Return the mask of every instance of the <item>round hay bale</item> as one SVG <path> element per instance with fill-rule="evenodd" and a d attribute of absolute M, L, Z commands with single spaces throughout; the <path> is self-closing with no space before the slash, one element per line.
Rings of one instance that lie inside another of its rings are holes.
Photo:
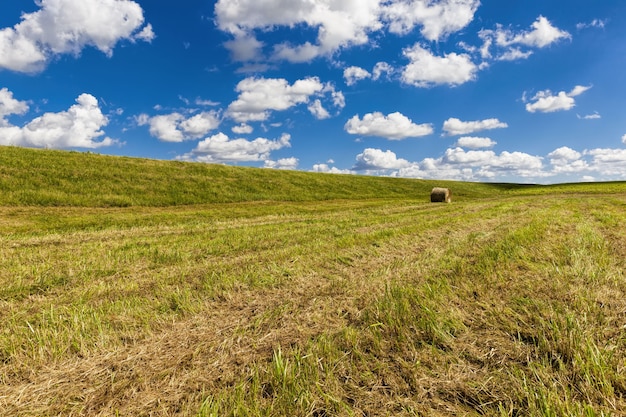
<path fill-rule="evenodd" d="M 444 188 L 436 187 L 432 189 L 431 194 L 431 202 L 441 202 L 450 203 L 451 201 L 451 192 L 448 188 Z"/>

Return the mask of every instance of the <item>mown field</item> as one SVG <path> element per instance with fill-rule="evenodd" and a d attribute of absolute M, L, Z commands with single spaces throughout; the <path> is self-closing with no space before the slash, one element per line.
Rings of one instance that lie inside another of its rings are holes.
<path fill-rule="evenodd" d="M 441 182 L 287 172 L 106 157 L 99 155 L 0 148 L 0 416 L 621 416 L 626 413 L 626 183 L 560 185 L 551 187 Z M 453 204 L 429 204 L 428 190 L 442 184 L 453 188 Z"/>

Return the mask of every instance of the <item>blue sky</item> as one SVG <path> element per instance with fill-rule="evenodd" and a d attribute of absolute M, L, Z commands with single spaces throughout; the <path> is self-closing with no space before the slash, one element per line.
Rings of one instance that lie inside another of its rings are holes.
<path fill-rule="evenodd" d="M 626 180 L 626 1 L 620 0 L 585 1 L 409 0 L 186 0 L 179 2 L 157 0 L 10 0 L 0 4 L 0 145 L 81 150 L 115 155 L 337 173 L 498 182 L 551 183 L 585 181 Z"/>

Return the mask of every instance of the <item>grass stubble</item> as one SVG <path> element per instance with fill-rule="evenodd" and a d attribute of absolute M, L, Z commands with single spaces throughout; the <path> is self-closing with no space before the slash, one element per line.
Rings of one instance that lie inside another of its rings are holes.
<path fill-rule="evenodd" d="M 555 195 L 551 197 L 517 196 L 460 201 L 446 206 L 401 199 L 379 200 L 198 205 L 164 208 L 77 208 L 0 207 L 0 414 L 26 416 L 78 415 L 315 416 L 473 416 L 626 416 L 626 284 L 624 277 L 626 254 L 626 195 Z"/>

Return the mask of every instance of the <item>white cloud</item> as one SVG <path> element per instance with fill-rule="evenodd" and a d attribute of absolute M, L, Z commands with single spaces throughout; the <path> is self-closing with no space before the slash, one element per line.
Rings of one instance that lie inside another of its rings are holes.
<path fill-rule="evenodd" d="M 561 30 L 553 26 L 548 19 L 543 16 L 539 16 L 535 22 L 531 25 L 532 30 L 528 31 L 523 31 L 519 33 L 514 33 L 510 30 L 499 28 L 495 33 L 496 43 L 500 46 L 507 46 L 516 44 L 534 47 L 543 48 L 562 39 L 570 39 L 571 35 L 566 31 Z"/>
<path fill-rule="evenodd" d="M 353 168 L 357 171 L 365 171 L 371 174 L 383 174 L 398 177 L 406 177 L 436 179 L 446 179 L 470 181 L 500 181 L 522 182 L 526 179 L 533 182 L 543 182 L 546 178 L 557 179 L 561 181 L 594 181 L 623 180 L 626 176 L 626 149 L 613 149 L 605 148 L 580 151 L 564 146 L 549 153 L 544 157 L 532 155 L 518 151 L 497 153 L 491 150 L 465 150 L 459 147 L 447 149 L 440 158 L 426 158 L 420 161 L 408 161 L 397 156 L 394 152 L 368 148 L 357 156 L 357 162 Z M 315 169 L 323 173 L 330 169 L 326 164 L 322 164 Z M 544 164 L 543 160 L 548 160 L 549 164 Z"/>
<path fill-rule="evenodd" d="M 315 101 L 308 106 L 308 108 L 310 112 L 316 119 L 320 120 L 330 118 L 330 114 L 322 105 L 321 100 L 317 99 Z"/>
<path fill-rule="evenodd" d="M 219 113 L 215 111 L 202 112 L 191 117 L 187 118 L 182 114 L 175 112 L 170 114 L 151 117 L 151 118 L 146 115 L 140 115 L 137 120 L 139 125 L 149 124 L 150 128 L 150 134 L 162 141 L 169 142 L 181 142 L 185 140 L 196 139 L 202 137 L 212 130 L 217 129 L 221 122 Z"/>
<path fill-rule="evenodd" d="M 374 80 L 378 80 L 385 73 L 388 77 L 395 72 L 394 68 L 389 64 L 385 62 L 379 62 L 375 64 L 375 65 L 372 72 L 372 79 Z"/>
<path fill-rule="evenodd" d="M 601 119 L 601 115 L 596 111 L 596 112 L 587 115 L 581 116 L 577 114 L 577 118 L 583 120 L 592 120 Z"/>
<path fill-rule="evenodd" d="M 253 132 L 254 131 L 253 127 L 247 124 L 243 123 L 239 124 L 241 125 L 234 126 L 231 130 L 234 132 L 232 133 L 241 134 L 249 134 Z"/>
<path fill-rule="evenodd" d="M 569 110 L 575 106 L 575 102 L 574 98 L 591 88 L 591 86 L 575 86 L 573 90 L 568 93 L 562 91 L 555 95 L 549 90 L 539 91 L 531 100 L 535 102 L 526 104 L 526 110 L 531 113 L 538 112 L 536 111 L 545 113 L 558 111 Z"/>
<path fill-rule="evenodd" d="M 498 24 L 495 30 L 484 29 L 479 32 L 479 36 L 483 41 L 483 45 L 481 48 L 481 56 L 485 59 L 493 57 L 489 49 L 494 46 L 501 50 L 495 59 L 502 61 L 509 61 L 528 58 L 533 52 L 528 50 L 524 52 L 519 46 L 530 48 L 543 48 L 548 46 L 563 39 L 571 39 L 571 35 L 566 31 L 561 30 L 553 26 L 548 19 L 543 16 L 539 16 L 535 22 L 531 25 L 531 29 L 526 31 L 514 32 L 513 30 L 504 28 Z"/>
<path fill-rule="evenodd" d="M 372 136 L 378 136 L 393 140 L 400 140 L 412 137 L 419 137 L 429 135 L 433 133 L 433 128 L 431 124 L 415 124 L 407 117 L 399 112 L 395 112 L 385 116 L 379 112 L 365 114 L 362 120 L 356 114 L 345 124 L 344 128 L 349 134 Z"/>
<path fill-rule="evenodd" d="M 464 148 L 476 149 L 485 148 L 490 148 L 496 145 L 496 142 L 489 138 L 485 137 L 477 137 L 465 136 L 459 138 L 456 143 L 456 146 Z"/>
<path fill-rule="evenodd" d="M 579 159 L 582 155 L 581 153 L 574 150 L 568 147 L 564 146 L 559 148 L 548 154 L 548 156 L 551 160 L 551 163 L 556 164 L 561 164 L 570 162 Z"/>
<path fill-rule="evenodd" d="M 480 0 L 443 0 L 439 1 L 419 0 L 392 1 L 384 9 L 385 18 L 389 21 L 389 28 L 392 33 L 401 34 L 409 34 L 415 26 L 420 25 L 422 36 L 431 41 L 438 41 L 453 33 L 465 28 L 473 19 L 475 13 L 480 4 Z"/>
<path fill-rule="evenodd" d="M 264 161 L 269 160 L 269 156 L 272 151 L 278 150 L 286 147 L 290 147 L 290 135 L 284 133 L 279 140 L 272 140 L 264 138 L 258 138 L 250 141 L 241 138 L 235 139 L 231 139 L 225 134 L 221 132 L 199 142 L 197 146 L 189 153 L 183 155 L 177 159 L 210 163 L 233 162 L 247 162 Z"/>
<path fill-rule="evenodd" d="M 238 36 L 233 40 L 225 42 L 224 45 L 230 52 L 233 60 L 239 62 L 256 61 L 262 59 L 262 49 L 264 44 L 252 36 L 245 35 L 243 36 Z"/>
<path fill-rule="evenodd" d="M 413 85 L 417 87 L 431 87 L 437 85 L 448 84 L 452 86 L 456 86 L 475 79 L 478 68 L 471 60 L 470 55 L 452 53 L 446 54 L 442 57 L 433 55 L 430 51 L 424 48 L 417 42 L 413 47 L 406 48 L 402 53 L 411 61 L 404 69 L 402 75 L 402 81 L 407 84 Z"/>
<path fill-rule="evenodd" d="M 276 161 L 271 160 L 267 160 L 263 163 L 265 168 L 278 169 L 294 170 L 297 168 L 299 161 L 296 157 L 291 157 L 289 158 L 283 158 Z"/>
<path fill-rule="evenodd" d="M 590 168 L 587 162 L 581 159 L 582 155 L 581 153 L 565 146 L 559 148 L 548 154 L 548 156 L 553 167 L 553 173 L 579 173 Z"/>
<path fill-rule="evenodd" d="M 621 139 L 622 143 L 626 144 L 626 134 L 624 134 Z"/>
<path fill-rule="evenodd" d="M 618 179 L 623 180 L 626 176 L 626 149 L 597 148 L 599 149 L 585 150 L 582 155 L 591 157 L 589 164 L 589 170 L 596 172 L 601 176 L 603 180 L 609 180 Z"/>
<path fill-rule="evenodd" d="M 69 54 L 78 55 L 86 46 L 93 46 L 110 57 L 117 42 L 125 39 L 131 41 L 139 40 L 150 41 L 154 36 L 150 24 L 142 28 L 144 21 L 143 10 L 136 2 L 129 0 L 43 0 L 37 3 L 41 8 L 36 12 L 23 14 L 21 22 L 10 28 L 0 29 L 0 68 L 21 72 L 37 72 L 42 70 L 53 56 L 61 54 Z"/>
<path fill-rule="evenodd" d="M 274 46 L 274 58 L 297 62 L 309 61 L 319 56 L 330 56 L 340 48 L 355 45 L 362 45 L 368 42 L 368 33 L 379 29 L 383 26 L 379 19 L 380 9 L 380 0 L 346 0 L 342 1 L 312 0 L 242 0 L 235 2 L 227 0 L 219 0 L 215 6 L 216 21 L 219 29 L 231 34 L 235 39 L 225 45 L 234 53 L 236 59 L 242 61 L 254 59 L 258 60 L 263 46 L 261 42 L 256 40 L 256 32 L 266 32 L 280 26 L 293 28 L 299 25 L 306 25 L 317 30 L 317 39 L 313 42 L 307 41 L 300 45 L 282 43 Z M 247 44 L 246 49 L 241 44 Z"/>
<path fill-rule="evenodd" d="M 200 98 L 196 98 L 195 103 L 196 105 L 201 106 L 216 106 L 220 104 L 220 103 L 215 101 L 202 99 Z"/>
<path fill-rule="evenodd" d="M 144 28 L 133 37 L 133 39 L 138 40 L 139 40 L 150 43 L 156 36 L 154 32 L 151 24 L 147 24 Z"/>
<path fill-rule="evenodd" d="M 526 59 L 534 53 L 531 51 L 522 51 L 518 48 L 510 48 L 505 52 L 496 58 L 500 61 L 512 61 L 520 59 Z"/>
<path fill-rule="evenodd" d="M 384 151 L 379 149 L 367 148 L 360 154 L 356 158 L 357 161 L 353 169 L 357 171 L 374 171 L 398 169 L 409 166 L 411 164 L 406 160 L 397 158 L 396 154 L 390 150 Z"/>
<path fill-rule="evenodd" d="M 490 130 L 500 128 L 507 128 L 508 124 L 500 121 L 496 118 L 492 118 L 483 120 L 464 122 L 457 118 L 450 118 L 444 122 L 443 129 L 448 136 L 465 135 L 485 130 Z"/>
<path fill-rule="evenodd" d="M 196 138 L 202 137 L 210 131 L 218 128 L 220 124 L 220 118 L 218 113 L 214 111 L 207 112 L 202 112 L 180 122 L 180 129 L 185 133 L 185 137 Z"/>
<path fill-rule="evenodd" d="M 238 83 L 236 90 L 239 94 L 238 98 L 228 106 L 227 115 L 237 121 L 243 123 L 251 121 L 264 121 L 268 119 L 271 111 L 283 111 L 300 104 L 310 103 L 311 97 L 324 98 L 329 95 L 332 102 L 335 107 L 341 108 L 346 104 L 342 92 L 337 92 L 330 83 L 323 84 L 317 77 L 311 77 L 295 81 L 291 86 L 286 79 L 270 79 L 249 77 Z M 309 109 L 317 117 L 326 116 L 320 99 L 319 105 L 314 103 Z"/>
<path fill-rule="evenodd" d="M 2 88 L 0 91 L 0 126 L 4 126 L 4 118 L 9 115 L 16 114 L 20 115 L 24 114 L 28 111 L 29 107 L 26 102 L 17 100 L 13 98 L 13 93 L 6 88 Z"/>
<path fill-rule="evenodd" d="M 371 74 L 366 70 L 362 68 L 354 66 L 352 66 L 345 69 L 343 74 L 346 84 L 349 86 L 353 85 L 357 82 L 364 79 L 370 78 Z"/>
<path fill-rule="evenodd" d="M 589 28 L 601 28 L 601 29 L 605 27 L 607 21 L 605 20 L 597 19 L 593 19 L 591 22 L 585 23 L 582 22 L 577 24 L 576 27 L 579 30 Z"/>
<path fill-rule="evenodd" d="M 52 148 L 97 148 L 117 144 L 116 140 L 106 137 L 98 141 L 105 133 L 100 129 L 108 124 L 108 119 L 101 111 L 96 98 L 89 94 L 81 94 L 76 100 L 76 104 L 72 105 L 68 110 L 56 113 L 46 113 L 32 120 L 23 127 L 14 126 L 5 121 L 0 124 L 0 144 L 7 145 Z M 12 100 L 6 100 L 11 94 L 0 89 L 0 96 L 4 96 L 3 102 L 10 103 L 13 112 L 25 112 L 23 105 L 12 103 Z"/>
<path fill-rule="evenodd" d="M 539 178 L 552 175 L 543 171 L 542 158 L 521 152 L 504 152 L 497 154 L 491 150 L 473 151 L 466 151 L 458 147 L 447 149 L 441 158 L 426 158 L 422 161 L 412 162 L 399 158 L 393 152 L 369 148 L 357 156 L 357 163 L 353 169 L 361 171 L 384 171 L 393 176 L 422 178 L 443 179 L 474 180 L 491 180 L 495 178 Z"/>
<path fill-rule="evenodd" d="M 480 4 L 478 0 L 277 0 L 219 0 L 215 6 L 216 23 L 219 29 L 231 35 L 233 39 L 224 44 L 230 50 L 234 60 L 242 62 L 258 62 L 265 59 L 264 51 L 271 50 L 271 59 L 295 62 L 306 62 L 321 56 L 329 57 L 342 48 L 368 44 L 372 33 L 384 30 L 401 35 L 408 35 L 417 25 L 425 38 L 430 41 L 438 41 L 464 28 L 473 20 L 475 12 Z M 313 29 L 316 36 L 297 44 L 287 42 L 266 45 L 259 37 L 280 27 L 295 30 L 303 26 Z"/>
<path fill-rule="evenodd" d="M 327 164 L 314 164 L 312 168 L 313 173 L 314 172 L 322 173 L 339 174 L 354 174 L 355 172 L 351 170 L 343 170 L 336 167 L 332 167 Z"/>

